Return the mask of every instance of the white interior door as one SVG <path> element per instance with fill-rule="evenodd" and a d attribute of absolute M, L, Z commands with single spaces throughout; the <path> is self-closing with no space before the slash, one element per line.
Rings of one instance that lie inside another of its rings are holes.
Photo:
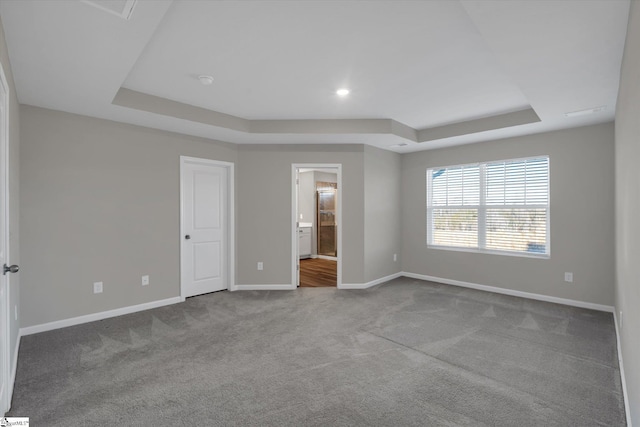
<path fill-rule="evenodd" d="M 221 290 L 229 288 L 228 239 L 228 185 L 229 175 L 227 167 L 212 164 L 204 160 L 190 159 L 183 158 L 181 166 L 181 183 L 182 207 L 181 266 L 182 298 Z"/>
<path fill-rule="evenodd" d="M 295 199 L 293 204 L 295 213 L 295 232 L 296 236 L 299 236 L 300 227 L 299 226 L 299 171 L 296 167 L 295 172 L 295 190 L 294 197 Z M 296 259 L 295 257 L 296 266 L 295 283 L 296 287 L 300 287 L 300 246 L 299 237 L 295 241 L 295 251 Z"/>
<path fill-rule="evenodd" d="M 7 272 L 4 268 L 8 262 L 9 237 L 8 216 L 8 110 L 9 106 L 8 99 L 8 89 L 4 75 L 2 70 L 0 82 L 0 269 L 4 270 L 0 276 L 0 413 L 4 414 L 10 407 L 10 363 L 9 350 L 10 325 L 8 316 L 9 310 L 8 304 L 9 292 L 8 287 L 9 283 Z M 12 266 L 11 272 L 17 271 L 17 266 Z"/>

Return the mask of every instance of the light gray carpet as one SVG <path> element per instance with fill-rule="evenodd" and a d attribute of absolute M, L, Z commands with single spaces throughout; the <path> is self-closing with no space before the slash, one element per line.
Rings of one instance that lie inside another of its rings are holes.
<path fill-rule="evenodd" d="M 222 292 L 188 299 L 185 303 L 22 338 L 11 416 L 29 416 L 33 425 L 84 426 L 88 425 L 309 426 L 321 425 L 420 426 L 622 426 L 625 422 L 613 321 L 611 314 L 402 278 L 370 289 L 346 291 L 327 288 L 310 288 L 288 291 Z"/>

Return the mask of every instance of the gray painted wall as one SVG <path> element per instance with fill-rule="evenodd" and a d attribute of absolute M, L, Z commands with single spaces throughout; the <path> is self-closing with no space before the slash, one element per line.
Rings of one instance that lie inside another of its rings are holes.
<path fill-rule="evenodd" d="M 22 328 L 98 312 L 179 296 L 179 156 L 183 155 L 236 162 L 236 284 L 287 284 L 291 282 L 291 163 L 339 163 L 343 165 L 344 283 L 364 283 L 364 149 L 363 145 L 331 146 L 236 146 L 228 144 L 29 106 L 21 106 L 21 179 L 25 195 L 21 202 L 23 245 Z M 92 284 L 97 281 L 104 282 L 104 293 L 92 294 Z M 140 276 L 150 274 L 151 286 L 141 287 Z M 257 272 L 257 261 L 264 261 L 264 271 Z"/>
<path fill-rule="evenodd" d="M 613 305 L 614 251 L 614 144 L 613 123 L 598 125 L 489 142 L 421 152 L 402 156 L 403 271 L 408 272 L 600 304 Z M 551 203 L 550 219 L 551 229 L 551 259 L 540 259 L 428 249 L 426 243 L 426 168 L 431 167 L 524 157 L 537 155 L 550 155 Z M 564 272 L 574 272 L 574 283 L 564 283 Z"/>
<path fill-rule="evenodd" d="M 10 63 L 2 24 L 0 21 L 0 62 L 9 86 L 10 107 L 9 112 L 9 179 L 10 221 L 9 252 L 10 258 L 6 262 L 21 265 L 20 256 L 20 187 L 19 183 L 20 171 L 20 112 Z M 10 317 L 10 328 L 9 347 L 11 358 L 15 354 L 22 314 L 20 310 L 20 285 L 22 273 L 21 272 L 9 276 L 9 306 L 12 312 L 17 309 L 18 313 L 17 321 L 12 313 Z M 11 360 L 11 370 L 15 369 L 16 360 Z"/>
<path fill-rule="evenodd" d="M 640 272 L 640 223 L 639 219 L 640 205 L 640 123 L 637 116 L 640 111 L 640 87 L 638 83 L 640 72 L 640 3 L 631 2 L 628 30 L 621 72 L 621 77 L 616 114 L 615 131 L 616 203 L 616 272 L 615 305 L 619 316 L 621 346 L 632 421 L 633 425 L 640 426 L 640 342 L 637 337 L 640 326 L 640 283 L 638 279 Z"/>
<path fill-rule="evenodd" d="M 343 283 L 364 283 L 404 271 L 604 304 L 613 304 L 613 219 L 613 124 L 411 154 L 403 156 L 362 145 L 319 146 L 307 145 L 231 145 L 23 105 L 21 161 L 23 258 L 23 327 L 178 296 L 179 292 L 178 187 L 179 154 L 236 162 L 236 217 L 237 285 L 291 284 L 291 163 L 341 163 L 343 167 Z M 426 250 L 425 241 L 425 168 L 431 166 L 528 156 L 550 153 L 552 184 L 552 258 L 548 260 Z M 105 293 L 94 296 L 91 285 L 95 281 L 104 281 Z M 575 283 L 563 283 L 563 271 L 574 271 Z M 139 276 L 149 273 L 152 286 L 141 288 Z M 257 261 L 264 262 L 264 271 L 256 270 Z M 399 254 L 399 262 L 393 262 L 393 253 Z"/>
<path fill-rule="evenodd" d="M 20 179 L 24 196 L 21 201 L 22 275 L 22 327 L 34 325 L 179 296 L 179 156 L 183 155 L 236 162 L 235 146 L 197 138 L 28 106 L 21 106 L 21 163 Z M 93 295 L 92 284 L 97 281 L 104 281 L 104 293 Z M 141 275 L 150 274 L 150 286 L 141 287 Z"/>
<path fill-rule="evenodd" d="M 334 145 L 330 146 L 300 145 L 238 145 L 237 190 L 238 234 L 237 249 L 239 255 L 237 259 L 238 271 L 237 281 L 238 285 L 291 284 L 291 168 L 293 163 L 329 163 L 342 164 L 343 232 L 343 283 L 363 283 L 364 275 L 363 243 L 364 239 L 364 158 L 362 145 Z M 258 271 L 255 264 L 261 260 L 264 264 L 264 271 Z"/>
<path fill-rule="evenodd" d="M 400 251 L 401 247 L 401 155 L 365 145 L 364 171 L 365 181 L 365 240 L 364 244 L 365 254 L 365 282 L 371 281 L 397 273 L 401 271 Z M 398 255 L 397 261 L 393 262 L 393 253 Z"/>

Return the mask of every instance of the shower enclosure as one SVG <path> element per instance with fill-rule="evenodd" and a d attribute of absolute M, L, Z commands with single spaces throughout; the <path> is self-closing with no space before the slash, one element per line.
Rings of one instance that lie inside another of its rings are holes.
<path fill-rule="evenodd" d="M 317 182 L 316 187 L 317 225 L 317 251 L 318 255 L 337 257 L 337 222 L 336 224 L 337 187 L 337 183 Z"/>

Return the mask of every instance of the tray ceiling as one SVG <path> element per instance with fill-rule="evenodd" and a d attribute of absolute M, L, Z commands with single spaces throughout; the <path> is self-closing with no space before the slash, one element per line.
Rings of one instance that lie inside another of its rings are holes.
<path fill-rule="evenodd" d="M 629 0 L 559 1 L 345 1 L 337 2 L 315 1 L 138 1 L 127 21 L 81 1 L 20 1 L 0 2 L 0 8 L 19 99 L 22 103 L 237 143 L 364 143 L 402 153 L 605 122 L 614 118 L 619 75 L 629 7 Z M 604 106 L 602 112 L 568 118 L 565 113 Z M 197 77 L 210 74 L 214 83 L 205 87 Z M 350 95 L 341 98 L 334 91 L 349 87 Z"/>

